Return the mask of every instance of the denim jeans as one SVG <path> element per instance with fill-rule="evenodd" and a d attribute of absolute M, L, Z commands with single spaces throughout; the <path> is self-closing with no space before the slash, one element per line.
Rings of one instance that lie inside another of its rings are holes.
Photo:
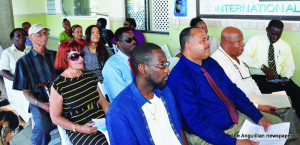
<path fill-rule="evenodd" d="M 38 108 L 38 107 L 31 104 L 30 103 L 30 108 L 32 115 L 33 123 L 34 121 L 32 132 L 32 139 L 31 137 L 32 144 L 37 145 L 48 145 L 51 139 L 50 132 L 55 128 L 51 120 L 50 115 L 50 114 L 42 109 Z"/>

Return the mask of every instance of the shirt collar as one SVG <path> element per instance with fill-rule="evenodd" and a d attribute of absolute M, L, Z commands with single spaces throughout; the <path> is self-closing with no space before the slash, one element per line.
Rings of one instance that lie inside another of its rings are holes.
<path fill-rule="evenodd" d="M 11 44 L 13 45 L 9 48 L 13 51 L 17 50 L 16 46 L 13 44 Z"/>
<path fill-rule="evenodd" d="M 200 65 L 193 62 L 188 59 L 183 55 L 182 55 L 180 59 L 180 61 L 182 61 L 186 66 L 187 64 L 187 68 L 188 67 L 192 70 L 199 74 L 200 74 L 201 70 L 201 66 Z M 202 63 L 203 65 L 203 62 Z"/>
<path fill-rule="evenodd" d="M 129 57 L 119 50 L 117 53 L 117 55 L 119 55 L 123 60 L 128 61 L 128 59 Z"/>
<path fill-rule="evenodd" d="M 33 55 L 35 58 L 37 55 L 41 55 L 42 54 L 38 53 L 32 49 L 30 51 Z M 46 47 L 45 48 L 45 56 L 48 52 L 48 51 Z"/>
<path fill-rule="evenodd" d="M 11 47 L 10 46 L 11 51 L 19 51 L 13 43 Z M 26 46 L 25 47 L 25 48 L 23 52 L 28 52 L 28 51 L 30 48 Z M 21 51 L 20 50 L 20 52 L 21 52 Z"/>
<path fill-rule="evenodd" d="M 222 49 L 220 45 L 219 49 L 223 55 L 225 55 L 228 59 L 232 60 L 230 61 L 236 65 L 240 65 L 237 61 L 230 57 L 223 49 L 223 47 Z M 238 56 L 237 58 L 240 62 L 241 63 L 240 59 L 239 58 Z"/>
<path fill-rule="evenodd" d="M 129 86 L 131 90 L 133 93 L 134 100 L 135 100 L 139 108 L 141 108 L 144 104 L 148 102 L 150 104 L 152 103 L 144 97 L 140 91 L 139 91 L 134 83 L 135 78 L 130 85 L 129 83 Z M 162 91 L 158 89 L 154 89 L 154 94 L 159 98 L 161 98 L 162 94 Z"/>

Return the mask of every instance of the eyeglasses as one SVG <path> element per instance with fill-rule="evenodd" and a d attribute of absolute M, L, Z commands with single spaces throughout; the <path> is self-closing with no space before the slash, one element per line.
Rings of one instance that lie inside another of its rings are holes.
<path fill-rule="evenodd" d="M 137 39 L 134 35 L 132 38 L 129 38 L 125 39 L 126 44 L 127 43 L 131 43 L 133 41 L 131 40 L 137 41 Z"/>
<path fill-rule="evenodd" d="M 251 78 L 250 71 L 248 69 L 249 73 L 249 76 L 244 77 L 241 72 L 237 65 L 233 64 L 235 68 L 239 71 L 239 73 L 242 78 L 242 79 L 246 79 Z"/>
<path fill-rule="evenodd" d="M 167 62 L 163 65 L 152 65 L 148 64 L 146 65 L 153 66 L 158 68 L 162 68 L 160 69 L 165 70 L 168 66 L 169 68 L 170 62 L 169 61 L 165 61 Z"/>
<path fill-rule="evenodd" d="M 67 59 L 74 61 L 77 61 L 81 55 L 82 58 L 84 58 L 84 53 L 79 53 L 81 54 L 75 53 L 74 53 L 69 56 L 67 56 Z"/>
<path fill-rule="evenodd" d="M 50 34 L 47 32 L 37 32 L 39 33 L 34 33 L 39 37 L 46 36 L 46 37 Z"/>
<path fill-rule="evenodd" d="M 127 23 L 124 23 L 123 26 L 129 26 L 131 24 Z"/>

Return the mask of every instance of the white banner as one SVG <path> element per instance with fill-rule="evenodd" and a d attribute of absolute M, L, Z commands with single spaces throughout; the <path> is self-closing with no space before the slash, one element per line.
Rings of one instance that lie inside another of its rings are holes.
<path fill-rule="evenodd" d="M 199 0 L 199 14 L 202 15 L 258 15 L 279 16 L 300 16 L 300 0 L 299 1 L 293 0 L 295 1 L 275 0 L 270 1 L 264 0 Z"/>

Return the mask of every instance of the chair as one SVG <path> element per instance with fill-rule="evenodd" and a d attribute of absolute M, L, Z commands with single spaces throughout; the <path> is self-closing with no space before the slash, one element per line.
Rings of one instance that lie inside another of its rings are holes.
<path fill-rule="evenodd" d="M 100 83 L 100 82 L 98 82 L 98 86 L 100 89 L 102 93 L 102 94 L 108 102 L 109 104 L 110 102 L 108 95 L 105 90 L 104 86 L 105 85 Z"/>
<path fill-rule="evenodd" d="M 172 57 L 169 50 L 167 45 L 165 44 L 159 47 L 161 47 L 161 48 L 164 52 L 167 59 L 168 60 L 170 60 Z"/>
<path fill-rule="evenodd" d="M 55 144 L 62 142 L 62 145 L 73 145 L 71 144 L 63 144 L 64 137 L 63 139 L 61 136 L 61 132 L 60 134 L 59 126 L 56 126 L 59 128 L 56 128 L 50 132 L 50 134 L 51 136 L 57 133 L 58 131 L 60 135 L 60 138 L 55 138 L 53 141 L 51 140 L 52 143 Z M 30 119 L 32 124 L 32 129 L 34 129 L 35 123 L 32 116 L 32 113 L 30 113 L 31 117 Z M 64 133 L 66 134 L 65 131 Z M 68 137 L 67 139 L 69 140 Z"/>
<path fill-rule="evenodd" d="M 112 44 L 113 45 L 114 53 L 117 53 L 119 50 L 117 46 L 118 45 Z"/>
<path fill-rule="evenodd" d="M 66 135 L 66 130 L 63 128 L 59 126 L 57 126 L 60 136 L 61 140 L 61 145 L 73 145 L 69 139 L 67 133 Z"/>

